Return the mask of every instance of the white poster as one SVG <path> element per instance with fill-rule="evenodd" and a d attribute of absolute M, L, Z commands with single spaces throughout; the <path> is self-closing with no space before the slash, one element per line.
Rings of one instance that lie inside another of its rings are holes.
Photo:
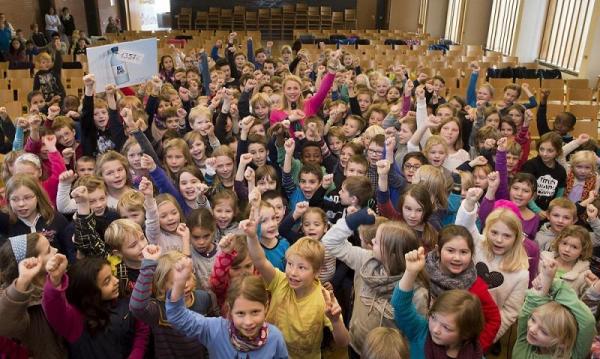
<path fill-rule="evenodd" d="M 119 88 L 135 85 L 146 82 L 158 73 L 157 50 L 157 44 L 158 42 L 156 38 L 145 39 L 111 44 L 88 48 L 87 53 L 89 72 L 95 75 L 96 81 L 96 92 L 103 92 L 107 84 L 114 84 Z"/>

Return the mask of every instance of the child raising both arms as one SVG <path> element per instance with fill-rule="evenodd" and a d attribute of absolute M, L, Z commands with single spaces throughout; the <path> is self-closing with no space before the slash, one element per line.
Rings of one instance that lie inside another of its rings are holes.
<path fill-rule="evenodd" d="M 255 358 L 288 358 L 287 352 L 281 332 L 273 325 L 267 323 L 265 319 L 269 303 L 268 294 L 260 278 L 250 276 L 240 278 L 233 284 L 228 292 L 227 302 L 231 313 L 228 320 L 222 317 L 214 318 L 207 318 L 200 314 L 185 308 L 184 297 L 186 283 L 192 274 L 192 263 L 190 258 L 181 258 L 175 265 L 173 269 L 173 287 L 166 300 L 166 310 L 167 318 L 177 330 L 190 337 L 194 338 L 207 347 L 210 358 L 225 359 L 238 357 Z"/>
<path fill-rule="evenodd" d="M 260 228 L 260 192 L 256 189 L 249 195 L 249 202 L 252 207 L 249 219 L 241 222 L 240 227 L 245 233 L 248 239 L 248 250 L 257 270 L 262 276 L 272 296 L 271 303 L 267 316 L 268 321 L 278 326 L 283 333 L 291 358 L 321 358 L 321 346 L 323 338 L 323 328 L 328 328 L 332 333 L 334 343 L 338 347 L 346 347 L 349 342 L 349 335 L 341 316 L 341 309 L 335 298 L 326 290 L 322 287 L 318 279 L 319 271 L 324 259 L 324 248 L 317 240 L 305 237 L 299 240 L 287 250 L 286 255 L 287 264 L 284 273 L 275 268 L 267 259 L 258 239 L 257 232 Z"/>

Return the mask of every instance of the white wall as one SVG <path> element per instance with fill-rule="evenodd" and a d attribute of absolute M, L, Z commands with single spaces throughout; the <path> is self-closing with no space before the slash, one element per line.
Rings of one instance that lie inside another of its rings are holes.
<path fill-rule="evenodd" d="M 579 78 L 589 78 L 589 87 L 594 88 L 596 84 L 598 76 L 600 75 L 600 5 L 598 1 L 595 2 L 595 8 L 592 17 L 588 34 L 588 38 L 584 52 L 579 74 Z"/>
<path fill-rule="evenodd" d="M 410 32 L 416 32 L 418 23 L 420 1 L 414 0 L 390 0 L 389 23 L 389 30 L 398 30 Z"/>
<path fill-rule="evenodd" d="M 435 37 L 439 37 L 440 38 L 444 36 L 448 7 L 449 0 L 428 0 L 428 6 L 427 15 L 425 31 Z"/>
<path fill-rule="evenodd" d="M 521 19 L 520 23 L 516 30 L 516 41 L 513 50 L 513 55 L 518 56 L 520 62 L 534 62 L 538 57 L 540 49 L 546 16 L 546 10 L 550 0 L 522 0 Z"/>
<path fill-rule="evenodd" d="M 463 44 L 474 45 L 485 45 L 489 26 L 492 4 L 492 0 L 472 0 L 467 2 L 466 6 L 467 6 L 463 29 L 462 42 Z"/>

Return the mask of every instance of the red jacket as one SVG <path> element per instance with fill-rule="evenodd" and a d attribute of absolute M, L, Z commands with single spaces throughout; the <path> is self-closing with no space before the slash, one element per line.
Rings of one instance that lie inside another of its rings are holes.
<path fill-rule="evenodd" d="M 501 324 L 501 317 L 500 312 L 494 300 L 489 293 L 487 284 L 479 275 L 469 290 L 469 292 L 478 297 L 480 300 L 485 322 L 483 330 L 480 335 L 479 339 L 483 352 L 486 352 L 493 343 Z"/>

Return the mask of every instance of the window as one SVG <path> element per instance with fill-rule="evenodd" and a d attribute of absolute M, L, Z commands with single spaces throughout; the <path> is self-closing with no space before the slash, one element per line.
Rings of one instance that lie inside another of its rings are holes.
<path fill-rule="evenodd" d="M 511 55 L 512 53 L 515 40 L 515 33 L 517 25 L 517 21 L 521 4 L 521 0 L 494 0 L 492 6 L 486 49 L 490 50 L 500 52 L 506 55 Z"/>
<path fill-rule="evenodd" d="M 594 0 L 550 0 L 545 24 L 544 33 L 540 50 L 539 61 L 544 64 L 554 66 L 560 69 L 577 73 L 580 66 L 591 20 L 592 12 L 594 5 Z"/>
<path fill-rule="evenodd" d="M 419 15 L 418 22 L 420 30 L 421 33 L 425 33 L 426 31 L 427 11 L 428 5 L 428 0 L 421 0 L 420 2 Z"/>
<path fill-rule="evenodd" d="M 445 38 L 457 43 L 461 43 L 462 34 L 464 11 L 464 0 L 449 0 L 448 7 L 447 19 L 446 21 Z"/>

